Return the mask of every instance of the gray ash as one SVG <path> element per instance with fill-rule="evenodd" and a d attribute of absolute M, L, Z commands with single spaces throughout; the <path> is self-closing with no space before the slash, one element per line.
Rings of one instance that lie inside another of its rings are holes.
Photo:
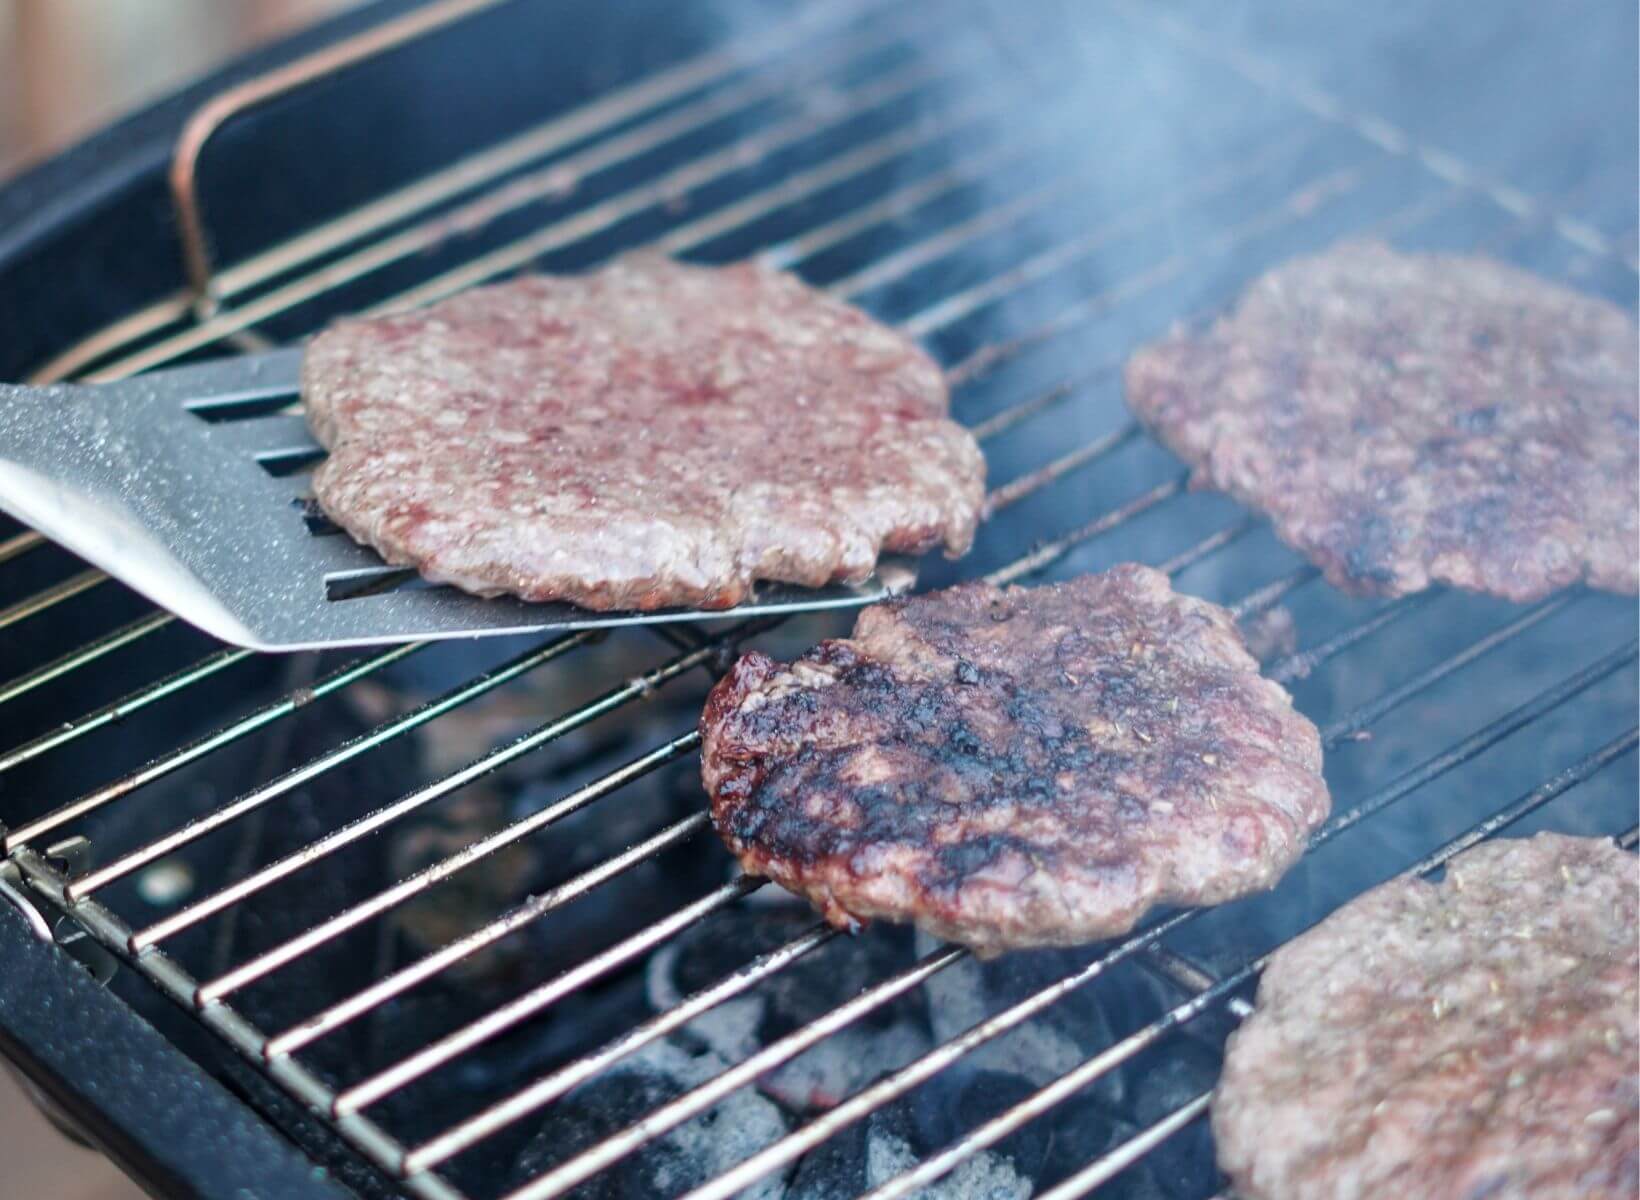
<path fill-rule="evenodd" d="M 680 1032 L 679 1041 L 739 1060 L 820 1017 L 839 1002 L 911 966 L 917 957 L 910 932 L 886 927 L 867 937 L 824 946 L 801 958 L 761 986 L 704 1014 Z M 832 1107 L 885 1071 L 902 1065 L 931 1048 L 928 1000 L 919 988 L 882 1006 L 836 1035 L 758 1080 L 756 1087 L 794 1113 L 812 1113 Z M 782 903 L 748 905 L 697 927 L 652 956 L 645 970 L 646 1000 L 659 1012 L 728 974 L 753 957 L 791 941 L 814 925 L 815 917 L 808 909 Z"/>
<path fill-rule="evenodd" d="M 654 1043 L 566 1098 L 520 1154 L 517 1165 L 521 1179 L 535 1176 L 729 1068 L 730 1063 L 709 1051 L 692 1052 L 670 1042 Z M 788 1121 L 777 1106 L 755 1092 L 742 1089 L 715 1108 L 663 1135 L 642 1155 L 629 1157 L 573 1192 L 585 1200 L 632 1200 L 639 1197 L 675 1197 L 727 1170 L 788 1130 Z M 781 1200 L 788 1192 L 776 1176 L 753 1186 L 742 1194 L 750 1200 Z"/>

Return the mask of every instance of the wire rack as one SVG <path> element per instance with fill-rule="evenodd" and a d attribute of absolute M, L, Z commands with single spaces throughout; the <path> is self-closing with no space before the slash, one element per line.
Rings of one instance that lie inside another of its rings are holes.
<path fill-rule="evenodd" d="M 419 304 L 570 252 L 585 262 L 641 241 L 673 254 L 715 259 L 731 250 L 809 274 L 836 295 L 875 307 L 944 354 L 957 412 L 988 447 L 1076 412 L 1098 416 L 1097 433 L 996 485 L 989 500 L 995 530 L 1034 529 L 1028 545 L 987 546 L 992 581 L 1030 581 L 1086 561 L 1091 546 L 1149 521 L 1145 557 L 1187 581 L 1265 535 L 1245 514 L 1178 545 L 1186 481 L 1173 465 L 1097 515 L 1052 502 L 1053 490 L 1144 447 L 1111 391 L 1128 343 L 1083 358 L 1074 373 L 1009 393 L 1008 372 L 1048 348 L 1144 306 L 1166 322 L 1199 319 L 1263 264 L 1346 233 L 1414 237 L 1452 212 L 1484 210 L 1482 249 L 1544 235 L 1614 268 L 1633 271 L 1633 237 L 1613 238 L 1265 66 L 1153 11 L 1110 6 L 1116 19 L 1238 77 L 1282 118 L 1193 171 L 1180 187 L 1014 248 L 1014 231 L 1065 205 L 1105 163 L 1011 133 L 1008 116 L 1021 94 L 962 85 L 981 48 L 959 28 L 938 32 L 900 6 L 855 1 L 662 70 L 240 263 L 214 270 L 190 172 L 206 136 L 196 138 L 180 179 L 196 290 L 167 298 L 66 351 L 37 377 L 113 379 L 193 354 L 258 344 L 261 328 L 344 291 L 374 290 L 368 310 Z M 202 977 L 169 951 L 179 936 L 255 901 L 278 883 L 333 868 L 340 853 L 522 757 L 685 681 L 709 682 L 741 643 L 770 630 L 769 623 L 662 629 L 653 663 L 517 738 L 152 920 L 107 899 L 115 886 L 220 830 L 267 815 L 304 786 L 594 644 L 594 634 L 548 638 L 494 667 L 98 866 L 70 866 L 62 845 L 87 819 L 142 799 L 143 789 L 248 738 L 271 737 L 298 712 L 420 654 L 412 644 L 353 659 L 4 832 L 0 887 L 41 894 L 333 1128 L 409 1195 L 463 1197 L 448 1165 L 640 1051 L 785 971 L 839 935 L 819 922 L 623 1033 L 430 1134 L 406 1138 L 382 1112 L 384 1102 L 748 898 L 762 881 L 728 873 L 721 886 L 393 1061 L 334 1087 L 306 1059 L 316 1045 L 708 827 L 705 807 L 353 991 L 317 996 L 311 1016 L 287 1028 L 260 1029 L 235 1006 L 238 996 L 505 850 L 693 755 L 700 739 L 687 724 L 614 769 L 250 958 Z M 880 1200 L 927 1187 L 1206 1013 L 1240 1016 L 1267 951 L 1215 974 L 1175 947 L 1176 937 L 1204 913 L 1162 912 L 1072 972 L 881 1076 L 691 1192 L 697 1198 L 735 1195 L 1131 960 L 1177 989 L 1173 1007 L 869 1192 Z M 507 1193 L 507 1200 L 538 1200 L 570 1191 L 965 958 L 962 947 L 941 946 Z M 1510 739 L 1527 738 L 1605 681 L 1633 678 L 1636 640 L 1604 634 L 1549 687 L 1488 718 L 1479 702 L 1471 732 L 1433 750 L 1409 743 L 1404 769 L 1338 803 L 1313 845 L 1318 850 Z M 1613 601 L 1574 590 L 1467 631 L 1456 650 L 1413 663 L 1392 687 L 1317 716 L 1329 751 L 1357 740 L 1559 621 L 1615 630 Z M 1289 684 L 1351 671 L 1393 627 L 1450 629 L 1453 598 L 1435 593 L 1369 606 L 1327 596 L 1313 568 L 1289 560 L 1283 571 L 1223 600 L 1244 620 L 1306 595 L 1338 618 L 1327 638 L 1268 663 L 1267 674 Z M 92 735 L 246 663 L 249 651 L 223 648 L 0 754 L 0 775 L 74 750 Z M 1548 805 L 1635 749 L 1633 720 L 1613 737 L 1597 737 L 1412 864 L 1421 872 Z M 1157 226 L 1200 230 L 1159 240 L 1165 248 L 1001 333 L 986 322 L 1002 305 L 1136 240 L 1155 246 Z M 72 680 L 174 622 L 152 611 L 0 686 L 0 705 Z M 1095 1191 L 1204 1114 L 1203 1092 L 1050 1187 L 1054 1200 Z M 461 232 L 487 229 L 555 204 L 553 217 L 401 287 L 385 285 Z M 0 631 L 16 627 L 107 582 L 83 569 L 0 608 Z M 212 106 L 210 129 L 280 89 L 254 88 Z M 1227 264 L 1224 288 L 1205 296 L 1186 286 L 1207 263 Z M 41 550 L 41 539 L 25 531 L 0 544 L 0 564 Z M 394 43 L 383 38 L 319 65 L 330 70 Z M 996 516 L 1030 504 L 1032 519 L 1006 526 Z M 976 263 L 945 287 L 941 264 Z M 1207 228 L 1181 218 L 1207 209 L 1219 215 Z M 434 19 L 403 36 L 437 36 Z M 792 152 L 797 164 L 753 171 Z M 823 89 L 825 105 L 791 102 Z M 1000 240 L 1009 253 L 969 255 Z"/>

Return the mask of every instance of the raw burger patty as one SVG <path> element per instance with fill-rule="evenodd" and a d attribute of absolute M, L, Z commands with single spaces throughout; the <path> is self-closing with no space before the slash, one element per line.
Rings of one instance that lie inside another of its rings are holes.
<path fill-rule="evenodd" d="M 1541 834 L 1532 838 L 1484 843 L 1452 860 L 1441 883 L 1401 877 L 1367 892 L 1273 955 L 1259 986 L 1256 1011 L 1232 1037 L 1211 1116 L 1220 1160 L 1243 1200 L 1338 1200 L 1392 1196 L 1406 1200 L 1558 1200 L 1633 1197 L 1640 1186 L 1640 1019 L 1637 861 L 1607 840 Z"/>
<path fill-rule="evenodd" d="M 908 921 L 988 955 L 1016 947 L 1077 944 L 1126 931 L 1153 903 L 1216 903 L 1273 885 L 1329 810 L 1318 734 L 1278 685 L 1263 678 L 1224 608 L 1172 592 L 1166 576 L 1145 566 L 1127 566 L 1036 589 L 969 584 L 872 608 L 860 615 L 852 639 L 826 641 L 790 665 L 750 653 L 712 690 L 702 718 L 703 776 L 717 829 L 744 867 L 812 900 L 838 926 L 873 918 Z"/>
<path fill-rule="evenodd" d="M 1640 381 L 1635 321 L 1618 307 L 1484 258 L 1401 254 L 1377 244 L 1352 244 L 1277 268 L 1254 283 L 1233 312 L 1204 333 L 1178 332 L 1132 357 L 1125 379 L 1129 404 L 1169 447 L 1194 466 L 1194 484 L 1219 488 L 1270 515 L 1281 538 L 1319 564 L 1332 584 L 1357 593 L 1403 595 L 1441 582 L 1526 602 L 1582 580 L 1609 590 L 1634 593 L 1640 585 Z"/>
<path fill-rule="evenodd" d="M 524 277 L 403 314 L 341 322 L 312 341 L 303 364 L 303 395 L 315 434 L 331 453 L 314 478 L 315 495 L 330 519 L 393 562 L 481 595 L 509 593 L 531 600 L 567 600 L 597 610 L 733 606 L 759 578 L 813 586 L 868 577 L 880 551 L 922 553 L 941 543 L 955 556 L 971 543 L 983 496 L 983 460 L 971 435 L 947 418 L 948 395 L 939 369 L 914 343 L 790 276 L 748 264 L 709 269 L 638 255 L 582 277 Z"/>

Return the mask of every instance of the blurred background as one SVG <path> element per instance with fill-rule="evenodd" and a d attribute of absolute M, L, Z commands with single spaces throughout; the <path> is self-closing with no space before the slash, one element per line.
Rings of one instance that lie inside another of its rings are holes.
<path fill-rule="evenodd" d="M 252 45 L 361 2 L 357 0 L 0 0 L 0 180 L 68 145 L 106 123 L 170 91 Z M 0 1071 L 0 1162 L 5 1163 L 4 1195 L 62 1200 L 135 1200 L 143 1194 L 101 1156 L 71 1144 L 48 1125 L 7 1074 Z"/>
<path fill-rule="evenodd" d="M 70 143 L 103 124 L 171 90 L 250 45 L 360 2 L 356 0 L 0 0 L 0 179 Z"/>

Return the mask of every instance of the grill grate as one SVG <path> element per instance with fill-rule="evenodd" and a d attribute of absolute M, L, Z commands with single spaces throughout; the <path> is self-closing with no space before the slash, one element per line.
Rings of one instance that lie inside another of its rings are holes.
<path fill-rule="evenodd" d="M 180 294 L 122 321 L 43 367 L 39 377 L 118 378 L 292 319 L 310 327 L 333 307 L 415 305 L 562 253 L 588 262 L 636 241 L 703 258 L 754 250 L 779 267 L 820 268 L 831 291 L 879 309 L 944 352 L 959 411 L 990 450 L 1057 418 L 1081 440 L 994 487 L 990 511 L 1030 510 L 987 529 L 1031 535 L 985 574 L 998 583 L 1038 577 L 1102 540 L 1145 528 L 1197 530 L 1175 467 L 1087 520 L 1039 519 L 1051 489 L 1102 465 L 1124 480 L 1146 440 L 1108 395 L 1129 341 L 989 412 L 969 414 L 976 396 L 1063 336 L 1154 305 L 1152 326 L 1204 317 L 1261 265 L 1328 231 L 1406 235 L 1476 203 L 1500 212 L 1504 239 L 1546 231 L 1582 252 L 1633 269 L 1633 237 L 1616 241 L 1244 55 L 1207 40 L 1182 21 L 1114 4 L 1111 13 L 1278 96 L 1279 122 L 1235 143 L 1176 190 L 1044 238 L 1031 233 L 1109 163 L 1068 154 L 1049 132 L 1015 137 L 1008 122 L 1025 89 L 962 87 L 986 47 L 973 31 L 932 29 L 909 9 L 861 0 L 655 74 L 213 276 L 207 306 Z M 213 834 L 265 816 L 302 787 L 599 641 L 587 633 L 545 641 L 99 867 L 70 875 L 53 853 L 55 840 L 165 778 L 421 653 L 412 645 L 360 657 L 7 832 L 2 847 L 20 876 L 262 1069 L 417 1197 L 461 1198 L 450 1164 L 630 1056 L 778 975 L 837 936 L 818 923 L 622 1034 L 430 1134 L 404 1134 L 374 1110 L 405 1089 L 635 962 L 763 886 L 739 876 L 391 1062 L 336 1088 L 302 1054 L 527 926 L 708 828 L 704 811 L 673 822 L 354 992 L 320 996 L 313 1015 L 285 1029 L 261 1030 L 233 1006 L 241 994 L 450 879 L 694 752 L 699 736 L 687 727 L 540 808 L 250 958 L 214 972 L 195 971 L 169 950 L 182 933 L 241 910 L 302 871 L 335 869 L 335 855 L 526 755 L 724 664 L 724 655 L 776 622 L 716 630 L 656 630 L 677 652 L 490 752 L 152 921 L 104 898 L 111 888 Z M 870 1193 L 887 1199 L 927 1186 L 1198 1017 L 1220 1008 L 1238 1018 L 1267 951 L 1214 974 L 1166 943 L 1209 913 L 1163 913 L 1074 971 L 898 1067 L 697 1189 L 695 1197 L 727 1197 L 780 1169 L 977 1050 L 1131 962 L 1169 981 L 1185 999 Z M 968 956 L 942 946 L 508 1193 L 507 1200 L 559 1196 Z M 1588 664 L 1361 795 L 1343 795 L 1314 851 L 1635 666 L 1638 645 L 1617 633 Z M 1404 622 L 1421 633 L 1451 626 L 1453 598 L 1432 593 L 1368 607 L 1317 594 L 1315 569 L 1287 560 L 1285 572 L 1245 589 L 1231 607 L 1244 620 L 1300 598 L 1330 614 L 1335 633 L 1266 666 L 1270 676 L 1294 686 L 1328 667 L 1358 668 L 1363 645 Z M 1536 632 L 1572 617 L 1606 630 L 1614 602 L 1574 591 L 1511 615 L 1323 725 L 1329 752 L 1355 740 L 1493 654 L 1522 652 Z M 44 758 L 248 660 L 249 652 L 224 648 L 0 755 L 0 775 Z M 1208 231 L 1036 313 L 1023 327 L 973 332 L 1003 305 L 1110 255 L 1126 263 L 1124 244 L 1205 205 L 1216 215 Z M 1629 726 L 1414 864 L 1421 871 L 1538 810 L 1635 748 L 1640 732 Z M 1083 1195 L 1120 1174 L 1206 1111 L 1199 1094 L 1051 1187 L 1052 1198 Z M 169 626 L 171 617 L 151 613 L 0 686 L 0 705 L 63 681 Z M 1262 528 L 1244 515 L 1219 524 L 1168 557 L 1142 546 L 1171 575 L 1234 563 Z M 463 236 L 505 225 L 542 202 L 561 209 L 552 220 L 432 272 L 404 270 Z M 0 609 L 0 628 L 22 623 L 104 582 L 88 570 Z M 1223 285 L 1182 305 L 1171 294 L 1211 262 Z M 813 158 L 744 186 L 743 175 L 799 150 Z M 1011 171 L 1039 181 L 999 198 L 986 194 L 995 174 Z M 27 532 L 0 544 L 0 563 L 41 548 Z M 689 198 L 701 214 L 677 221 L 670 206 Z M 804 89 L 827 90 L 827 104 L 795 104 Z M 645 165 L 677 144 L 685 156 Z"/>

